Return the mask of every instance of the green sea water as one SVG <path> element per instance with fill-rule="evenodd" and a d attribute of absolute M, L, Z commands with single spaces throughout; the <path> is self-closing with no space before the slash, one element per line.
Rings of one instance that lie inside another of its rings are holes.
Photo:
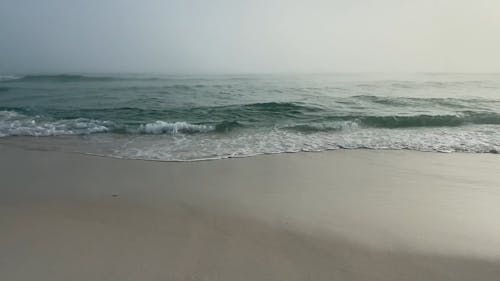
<path fill-rule="evenodd" d="M 192 160 L 249 156 L 257 154 L 363 148 L 376 149 L 406 149 L 424 151 L 451 152 L 495 153 L 500 151 L 500 74 L 340 74 L 276 75 L 217 75 L 195 76 L 145 74 L 80 75 L 65 74 L 61 75 L 0 75 L 0 141 L 14 142 L 18 139 L 32 139 L 41 145 L 63 146 L 66 150 L 129 158 L 157 160 Z"/>

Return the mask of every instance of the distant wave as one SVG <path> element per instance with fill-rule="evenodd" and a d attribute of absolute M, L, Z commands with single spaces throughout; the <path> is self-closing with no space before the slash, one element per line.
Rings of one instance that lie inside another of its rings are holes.
<path fill-rule="evenodd" d="M 91 76 L 75 74 L 65 74 L 47 75 L 29 74 L 21 76 L 15 75 L 0 75 L 0 82 L 50 82 L 54 83 L 61 82 L 100 82 L 129 80 L 132 81 L 154 81 L 169 80 L 176 79 L 173 77 L 160 77 L 162 76 L 154 77 L 140 76 L 128 75 L 106 76 L 97 76 L 99 75 Z M 191 86 L 187 86 L 178 84 L 180 85 L 174 85 L 174 87 L 181 88 L 191 88 Z M 196 85 L 199 87 L 201 85 Z"/>
<path fill-rule="evenodd" d="M 10 75 L 0 75 L 0 82 L 16 80 L 22 78 L 22 76 Z"/>
<path fill-rule="evenodd" d="M 62 74 L 58 75 L 28 75 L 11 79 L 9 80 L 3 80 L 10 82 L 75 82 L 96 81 L 109 81 L 117 79 L 113 77 L 97 76 L 72 75 L 67 74 Z"/>
<path fill-rule="evenodd" d="M 425 106 L 429 105 L 432 106 L 439 105 L 450 108 L 467 108 L 470 106 L 485 104 L 500 104 L 500 99 L 471 98 L 431 98 L 427 97 L 423 98 L 417 97 L 390 97 L 384 96 L 362 95 L 355 95 L 349 97 L 343 98 L 339 98 L 338 101 L 363 101 L 382 105 L 387 106 L 406 107 L 417 106 Z"/>
<path fill-rule="evenodd" d="M 321 114 L 324 110 L 319 107 L 303 104 L 299 102 L 268 102 L 264 103 L 253 103 L 237 105 L 232 105 L 209 107 L 188 108 L 187 111 L 192 114 L 210 114 L 219 117 L 219 116 L 228 122 L 242 122 L 269 121 L 284 119 L 294 120 L 296 118 L 306 117 L 310 114 Z M 232 124 L 237 126 L 237 124 Z"/>
<path fill-rule="evenodd" d="M 329 116 L 324 119 L 329 119 L 331 122 L 325 122 L 293 125 L 285 127 L 285 129 L 299 131 L 307 133 L 337 131 L 348 129 L 373 128 L 383 128 L 390 129 L 405 128 L 428 127 L 454 127 L 473 124 L 476 125 L 496 125 L 500 124 L 500 115 L 496 113 L 487 113 L 467 112 L 454 115 L 427 115 L 405 116 Z"/>
<path fill-rule="evenodd" d="M 459 126 L 469 124 L 500 124 L 500 115 L 496 113 L 483 113 L 467 112 L 454 115 L 428 115 L 406 116 L 364 116 L 356 118 L 362 124 L 369 127 L 388 128 L 398 128 L 421 127 L 448 127 Z"/>
<path fill-rule="evenodd" d="M 307 106 L 301 103 L 297 102 L 267 102 L 265 103 L 254 103 L 241 105 L 241 107 L 249 109 L 254 109 L 264 111 L 268 111 L 277 112 L 293 110 L 303 110 L 301 109 L 314 110 L 314 112 L 317 108 L 311 106 Z"/>
<path fill-rule="evenodd" d="M 64 82 L 100 82 L 115 81 L 130 80 L 147 81 L 168 80 L 169 78 L 152 77 L 148 77 L 122 76 L 92 76 L 72 74 L 58 74 L 56 75 L 26 75 L 22 76 L 10 75 L 0 75 L 0 82 L 14 82 L 18 83 L 25 82 L 29 83 L 34 82 L 49 82 L 53 83 Z"/>

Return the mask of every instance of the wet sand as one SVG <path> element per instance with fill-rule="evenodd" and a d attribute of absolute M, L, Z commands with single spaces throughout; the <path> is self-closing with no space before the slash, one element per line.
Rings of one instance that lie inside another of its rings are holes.
<path fill-rule="evenodd" d="M 115 159 L 50 151 L 35 151 L 0 145 L 0 280 L 328 280 L 498 280 L 500 273 L 500 157 L 492 154 L 447 154 L 404 151 L 340 151 L 273 155 L 212 161 L 175 163 Z"/>

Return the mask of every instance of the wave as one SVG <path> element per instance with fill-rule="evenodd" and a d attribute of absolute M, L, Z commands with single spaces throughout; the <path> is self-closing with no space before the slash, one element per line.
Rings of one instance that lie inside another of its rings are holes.
<path fill-rule="evenodd" d="M 10 75 L 0 75 L 0 82 L 15 80 L 22 78 L 22 76 Z"/>
<path fill-rule="evenodd" d="M 500 124 L 500 114 L 488 112 L 483 113 L 473 112 L 465 112 L 452 115 L 427 115 L 405 116 L 362 116 L 354 118 L 363 125 L 368 127 L 385 128 L 400 128 L 423 127 L 453 127 L 470 124 Z"/>
<path fill-rule="evenodd" d="M 455 127 L 469 125 L 500 125 L 500 114 L 491 112 L 464 112 L 451 115 L 425 115 L 403 116 L 392 115 L 384 116 L 345 115 L 344 116 L 334 115 L 325 116 L 318 122 L 313 122 L 284 126 L 283 129 L 306 133 L 323 132 L 330 132 L 368 128 L 395 129 L 426 127 Z"/>
<path fill-rule="evenodd" d="M 246 127 L 243 124 L 237 121 L 225 121 L 215 125 L 215 132 L 224 133 L 226 133 L 238 128 L 241 128 Z"/>
<path fill-rule="evenodd" d="M 246 125 L 264 123 L 269 124 L 283 120 L 297 120 L 303 118 L 308 118 L 309 115 L 320 114 L 324 111 L 321 108 L 296 102 L 269 102 L 265 103 L 255 103 L 236 105 L 230 105 L 210 107 L 187 108 L 182 110 L 176 110 L 175 113 L 179 113 L 189 118 L 191 116 L 199 116 L 204 119 L 207 118 L 212 118 L 222 120 L 227 123 L 226 126 L 230 128 L 241 127 L 245 123 Z"/>
<path fill-rule="evenodd" d="M 0 75 L 0 82 L 71 82 L 116 81 L 156 81 L 189 80 L 205 80 L 197 77 L 195 77 L 162 76 L 163 75 L 156 76 L 130 75 L 103 76 L 97 75 L 92 76 L 77 74 L 29 74 L 24 76 L 12 75 Z M 171 87 L 182 89 L 191 89 L 192 87 L 199 88 L 203 87 L 204 85 L 199 84 L 192 86 L 181 84 L 173 85 Z"/>
<path fill-rule="evenodd" d="M 346 130 L 355 130 L 360 128 L 360 124 L 355 121 L 337 121 L 332 123 L 304 124 L 300 124 L 282 127 L 284 128 L 282 129 L 304 133 L 328 132 L 336 132 Z"/>
<path fill-rule="evenodd" d="M 494 113 L 484 113 L 471 112 L 452 115 L 426 115 L 404 116 L 329 116 L 324 118 L 330 121 L 313 122 L 283 126 L 282 129 L 304 133 L 331 132 L 335 132 L 347 130 L 355 130 L 372 128 L 389 129 L 400 129 L 426 127 L 456 127 L 470 125 L 500 125 L 500 114 Z"/>
<path fill-rule="evenodd" d="M 70 120 L 65 120 L 47 121 L 38 116 L 31 117 L 12 111 L 0 111 L 0 137 L 11 136 L 45 136 L 68 135 L 77 135 L 99 133 L 110 132 L 112 124 L 110 122 L 83 118 L 79 118 Z"/>
<path fill-rule="evenodd" d="M 140 126 L 139 131 L 140 133 L 153 134 L 163 134 L 167 133 L 171 134 L 184 133 L 188 133 L 207 132 L 212 131 L 215 129 L 213 126 L 205 125 L 200 125 L 192 124 L 185 122 L 177 122 L 171 123 L 158 120 L 152 123 L 148 123 Z"/>
<path fill-rule="evenodd" d="M 73 75 L 65 74 L 61 74 L 59 75 L 28 75 L 20 77 L 13 77 L 12 79 L 0 80 L 0 81 L 5 82 L 76 82 L 109 81 L 118 79 L 114 77 L 96 76 Z"/>
<path fill-rule="evenodd" d="M 77 118 L 57 120 L 48 119 L 38 115 L 32 116 L 9 110 L 0 110 L 0 137 L 13 136 L 47 136 L 70 135 L 81 135 L 101 133 L 130 134 L 176 134 L 181 133 L 186 134 L 201 133 L 205 133 L 218 130 L 218 126 L 198 124 L 193 124 L 186 122 L 167 122 L 159 120 L 149 123 L 142 124 L 135 128 L 117 124 L 113 122 L 86 118 Z M 222 122 L 219 126 L 230 126 Z"/>
<path fill-rule="evenodd" d="M 485 104 L 500 104 L 500 99 L 472 98 L 435 98 L 427 97 L 423 98 L 417 97 L 393 97 L 370 95 L 355 95 L 345 98 L 340 98 L 338 101 L 354 100 L 365 101 L 372 103 L 379 104 L 386 106 L 405 107 L 411 106 L 415 106 L 432 105 L 432 106 L 439 105 L 446 107 L 453 108 L 466 108 L 470 106 L 473 106 Z"/>
<path fill-rule="evenodd" d="M 246 104 L 242 105 L 243 108 L 250 109 L 254 109 L 264 111 L 280 112 L 284 111 L 297 110 L 301 110 L 316 111 L 321 109 L 314 107 L 305 105 L 305 104 L 297 102 L 267 102 L 265 103 L 256 103 Z"/>

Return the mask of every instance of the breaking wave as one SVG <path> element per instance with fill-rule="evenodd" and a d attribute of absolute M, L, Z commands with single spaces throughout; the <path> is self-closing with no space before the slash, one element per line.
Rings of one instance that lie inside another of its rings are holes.
<path fill-rule="evenodd" d="M 152 123 L 148 123 L 140 126 L 139 131 L 140 133 L 153 134 L 163 134 L 167 133 L 171 134 L 182 133 L 190 133 L 207 132 L 212 131 L 215 129 L 213 126 L 205 125 L 200 125 L 192 124 L 185 122 L 177 122 L 171 123 L 158 120 Z"/>
<path fill-rule="evenodd" d="M 48 121 L 38 116 L 31 117 L 12 111 L 0 111 L 0 137 L 11 136 L 45 136 L 68 135 L 77 135 L 98 133 L 102 133 L 110 131 L 110 122 L 81 118 L 66 120 Z"/>

